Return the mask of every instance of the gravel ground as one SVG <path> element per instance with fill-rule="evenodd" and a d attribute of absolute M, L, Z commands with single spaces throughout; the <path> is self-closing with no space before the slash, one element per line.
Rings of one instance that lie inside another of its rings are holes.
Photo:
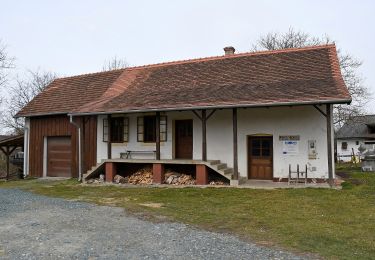
<path fill-rule="evenodd" d="M 0 189 L 0 259 L 302 259 L 301 256 L 244 242 L 233 236 L 203 231 L 178 223 L 152 223 L 129 215 L 121 208 L 101 206 L 91 204 L 41 196 L 15 189 Z"/>

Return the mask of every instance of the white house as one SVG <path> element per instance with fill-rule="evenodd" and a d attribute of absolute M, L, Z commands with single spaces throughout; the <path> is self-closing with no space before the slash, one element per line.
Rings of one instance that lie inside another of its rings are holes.
<path fill-rule="evenodd" d="M 347 162 L 351 161 L 353 154 L 357 158 L 361 158 L 361 151 L 359 150 L 360 146 L 366 149 L 375 149 L 375 115 L 367 115 L 363 116 L 358 116 L 354 117 L 349 120 L 337 131 L 336 136 L 336 145 L 337 159 L 338 161 Z"/>
<path fill-rule="evenodd" d="M 113 176 L 122 167 L 130 167 L 135 164 L 153 164 L 154 182 L 163 182 L 164 166 L 170 164 L 193 165 L 196 169 L 197 184 L 206 184 L 209 173 L 213 171 L 222 175 L 234 184 L 251 179 L 282 181 L 287 179 L 290 165 L 294 171 L 297 166 L 308 167 L 308 177 L 323 181 L 334 178 L 333 151 L 332 104 L 351 103 L 351 98 L 341 76 L 335 45 L 326 45 L 304 48 L 234 54 L 234 47 L 225 47 L 225 55 L 220 56 L 150 65 L 57 79 L 16 115 L 26 118 L 25 145 L 25 156 L 27 163 L 24 173 L 34 176 L 64 176 L 81 177 L 104 168 L 107 181 L 112 181 Z"/>

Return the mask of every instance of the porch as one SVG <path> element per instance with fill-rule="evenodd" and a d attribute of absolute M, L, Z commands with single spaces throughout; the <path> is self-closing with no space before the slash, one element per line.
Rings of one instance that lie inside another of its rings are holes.
<path fill-rule="evenodd" d="M 106 183 L 113 183 L 114 177 L 115 175 L 119 174 L 117 165 L 124 164 L 152 165 L 153 177 L 153 184 L 156 184 L 161 187 L 167 187 L 171 185 L 164 184 L 164 178 L 165 168 L 171 165 L 179 165 L 183 166 L 188 165 L 195 167 L 196 180 L 196 184 L 202 187 L 212 187 L 208 182 L 210 169 L 218 173 L 223 170 L 220 161 L 215 160 L 201 161 L 203 160 L 172 159 L 164 159 L 160 160 L 150 159 L 106 159 L 94 167 L 83 176 L 84 181 L 98 175 L 100 169 L 105 175 L 105 179 Z M 221 175 L 230 181 L 230 186 L 235 186 L 243 188 L 258 189 L 277 189 L 300 188 L 331 188 L 328 182 L 315 182 L 287 184 L 289 183 L 284 180 L 274 181 L 276 180 L 264 180 L 248 179 L 241 176 L 239 181 L 233 179 L 232 171 L 229 173 Z M 189 187 L 192 185 L 182 185 L 179 187 Z"/>
<path fill-rule="evenodd" d="M 191 166 L 195 168 L 196 185 L 207 185 L 208 183 L 210 171 L 213 171 L 229 181 L 230 185 L 238 185 L 246 181 L 243 177 L 238 180 L 234 179 L 233 169 L 228 167 L 226 163 L 223 163 L 219 160 L 209 160 L 205 161 L 201 160 L 181 159 L 162 159 L 158 160 L 154 159 L 105 159 L 93 167 L 85 174 L 83 176 L 84 181 L 98 175 L 100 171 L 105 173 L 105 181 L 110 183 L 113 182 L 115 175 L 117 175 L 119 166 L 132 164 L 133 165 L 152 165 L 153 183 L 158 184 L 163 184 L 164 180 L 165 168 L 172 165 Z"/>
<path fill-rule="evenodd" d="M 326 113 L 322 110 L 324 106 L 293 106 L 289 107 L 259 108 L 248 109 L 244 108 L 216 109 L 211 110 L 173 111 L 103 115 L 98 115 L 97 142 L 97 162 L 100 166 L 104 162 L 108 164 L 149 164 L 155 167 L 154 171 L 155 175 L 161 175 L 166 165 L 176 164 L 193 165 L 201 169 L 212 170 L 223 176 L 233 185 L 241 184 L 250 179 L 266 179 L 278 182 L 279 178 L 287 178 L 289 164 L 293 169 L 299 165 L 305 167 L 308 163 L 312 167 L 309 173 L 309 178 L 322 180 L 332 178 L 333 174 L 329 158 L 331 148 L 329 134 L 331 127 L 324 128 L 330 120 Z M 286 138 L 294 138 L 297 150 L 289 155 L 284 146 Z M 314 147 L 306 153 L 303 145 L 313 143 Z M 96 169 L 97 165 L 87 172 L 86 176 Z M 327 104 L 326 108 L 329 114 L 331 106 Z"/>
<path fill-rule="evenodd" d="M 0 141 L 0 151 L 5 155 L 6 167 L 6 174 L 5 179 L 9 179 L 11 173 L 10 172 L 10 163 L 14 164 L 12 165 L 16 165 L 20 168 L 23 168 L 23 153 L 20 154 L 16 156 L 17 155 L 11 155 L 14 154 L 19 148 L 20 152 L 24 150 L 24 136 L 22 135 L 18 135 L 16 136 L 9 136 L 1 140 Z M 0 179 L 2 178 L 0 175 Z"/>

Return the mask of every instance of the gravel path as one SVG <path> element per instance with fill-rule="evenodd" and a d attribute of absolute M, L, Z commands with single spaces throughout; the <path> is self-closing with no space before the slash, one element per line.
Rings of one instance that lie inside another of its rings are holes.
<path fill-rule="evenodd" d="M 46 197 L 14 189 L 0 189 L 0 259 L 301 259 L 301 257 L 282 251 L 263 247 L 241 241 L 233 236 L 197 230 L 186 225 L 177 223 L 153 223 L 141 220 L 127 214 L 120 208 L 101 206 L 85 203 Z"/>

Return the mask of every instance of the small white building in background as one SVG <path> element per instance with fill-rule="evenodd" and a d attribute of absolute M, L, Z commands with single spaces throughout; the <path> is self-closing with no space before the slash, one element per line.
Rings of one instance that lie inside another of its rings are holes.
<path fill-rule="evenodd" d="M 354 117 L 346 122 L 336 133 L 336 146 L 337 160 L 343 162 L 350 162 L 352 158 L 353 154 L 358 158 L 362 157 L 361 156 L 360 145 L 367 150 L 375 149 L 375 115 L 366 115 L 364 116 L 360 116 Z"/>

